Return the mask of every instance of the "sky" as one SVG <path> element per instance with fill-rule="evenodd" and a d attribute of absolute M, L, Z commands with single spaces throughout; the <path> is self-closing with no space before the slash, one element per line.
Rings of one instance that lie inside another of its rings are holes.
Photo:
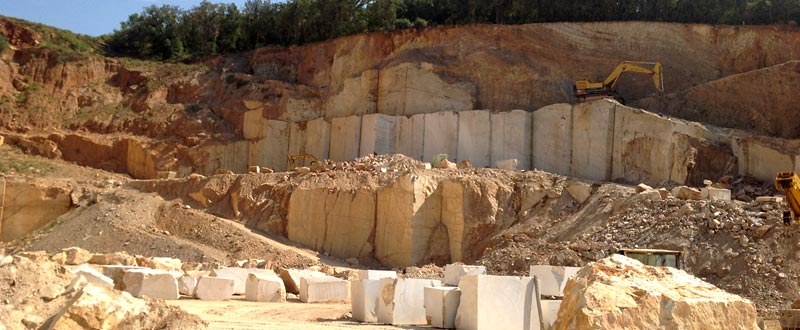
<path fill-rule="evenodd" d="M 202 0 L 0 0 L 0 15 L 19 18 L 92 36 L 97 36 L 111 33 L 120 26 L 120 22 L 126 21 L 130 14 L 141 12 L 144 7 L 163 4 L 176 5 L 184 9 L 188 9 L 199 4 Z M 225 1 L 209 0 L 215 3 L 234 3 L 242 9 L 245 0 L 229 0 Z"/>

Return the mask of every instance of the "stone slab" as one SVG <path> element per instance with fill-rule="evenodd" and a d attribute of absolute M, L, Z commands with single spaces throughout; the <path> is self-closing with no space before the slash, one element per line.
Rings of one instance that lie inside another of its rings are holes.
<path fill-rule="evenodd" d="M 144 269 L 143 267 L 133 266 L 111 265 L 107 265 L 102 267 L 102 274 L 112 279 L 114 284 L 114 289 L 124 291 L 125 288 L 123 278 L 125 271 L 135 269 Z"/>
<path fill-rule="evenodd" d="M 325 159 L 329 158 L 329 151 L 331 131 L 331 124 L 323 118 L 318 118 L 307 122 L 306 131 L 305 148 L 304 146 L 305 152 L 312 155 L 321 161 Z"/>
<path fill-rule="evenodd" d="M 286 291 L 284 283 L 280 277 L 272 275 L 256 274 L 252 273 L 248 275 L 246 286 L 246 300 L 260 302 L 286 302 Z"/>
<path fill-rule="evenodd" d="M 554 104 L 542 108 L 535 111 L 532 116 L 532 126 L 533 136 L 532 149 L 533 167 L 537 169 L 552 173 L 563 175 L 569 175 L 571 174 L 572 126 L 572 106 L 568 104 Z"/>
<path fill-rule="evenodd" d="M 540 293 L 545 296 L 554 296 L 559 297 L 563 296 L 564 289 L 569 278 L 574 277 L 580 268 L 576 267 L 550 266 L 548 265 L 530 265 L 530 276 L 539 278 L 539 285 Z"/>
<path fill-rule="evenodd" d="M 391 154 L 395 153 L 396 132 L 396 117 L 380 114 L 368 114 L 361 117 L 361 129 L 359 155 L 361 157 L 374 154 Z"/>
<path fill-rule="evenodd" d="M 349 282 L 335 277 L 326 276 L 324 277 L 302 277 L 300 281 L 300 300 L 305 303 L 338 303 L 349 302 Z"/>
<path fill-rule="evenodd" d="M 230 268 L 213 269 L 210 276 L 234 279 L 235 282 L 234 287 L 234 295 L 246 294 L 246 284 L 249 274 L 261 274 L 269 276 L 278 276 L 274 271 L 265 269 L 250 268 L 228 267 Z"/>
<path fill-rule="evenodd" d="M 198 277 L 192 276 L 188 276 L 184 275 L 177 279 L 178 283 L 178 289 L 180 294 L 183 295 L 192 297 L 195 295 L 195 291 L 198 281 Z"/>
<path fill-rule="evenodd" d="M 306 134 L 307 122 L 298 122 L 294 123 L 289 123 L 289 136 L 288 151 L 287 155 L 297 155 L 306 153 L 305 146 L 306 148 Z M 305 163 L 294 164 L 297 166 L 309 166 L 311 162 L 303 164 Z M 289 162 L 287 157 L 287 163 L 286 170 L 292 170 L 292 168 L 289 168 Z"/>
<path fill-rule="evenodd" d="M 481 275 L 486 274 L 486 267 L 484 266 L 469 265 L 457 264 L 449 264 L 445 266 L 443 284 L 450 286 L 458 286 L 460 279 L 465 276 L 470 275 Z"/>
<path fill-rule="evenodd" d="M 264 138 L 253 141 L 248 145 L 248 166 L 259 166 L 271 168 L 275 171 L 286 171 L 287 159 L 289 144 L 289 123 L 283 121 L 271 120 L 267 120 L 265 124 L 265 129 Z"/>
<path fill-rule="evenodd" d="M 473 111 L 463 111 L 458 113 L 458 122 L 457 153 L 459 161 L 468 160 L 472 163 L 473 167 L 480 168 L 491 166 L 491 127 L 490 112 L 485 110 L 477 110 Z"/>
<path fill-rule="evenodd" d="M 358 279 L 363 280 L 375 280 L 385 278 L 397 278 L 397 271 L 373 270 L 358 270 L 357 275 L 358 273 Z"/>
<path fill-rule="evenodd" d="M 539 292 L 536 288 L 536 279 L 531 277 L 498 276 L 486 275 L 471 275 L 463 277 L 459 285 L 461 292 L 461 297 L 455 321 L 455 328 L 469 330 L 499 329 L 518 330 L 529 330 L 540 329 L 541 324 L 540 319 Z"/>
<path fill-rule="evenodd" d="M 562 300 L 541 300 L 542 317 L 543 325 L 543 329 L 546 330 L 551 329 L 557 318 L 559 309 L 561 304 Z"/>
<path fill-rule="evenodd" d="M 300 292 L 301 278 L 306 277 L 324 277 L 328 275 L 320 272 L 310 270 L 290 269 L 281 269 L 279 273 L 280 278 L 284 281 L 285 287 L 288 293 L 299 294 Z"/>
<path fill-rule="evenodd" d="M 358 158 L 359 154 L 361 127 L 361 116 L 349 116 L 351 117 L 333 118 L 331 124 L 330 152 L 329 159 L 336 161 L 350 161 Z"/>
<path fill-rule="evenodd" d="M 425 114 L 425 124 L 423 150 L 423 161 L 430 163 L 437 154 L 446 154 L 451 161 L 457 162 L 458 158 L 458 117 L 456 113 L 452 112 L 439 112 L 435 113 Z"/>
<path fill-rule="evenodd" d="M 234 292 L 235 280 L 230 278 L 205 276 L 201 276 L 198 280 L 195 292 L 196 298 L 201 300 L 218 301 L 223 301 L 230 300 L 233 296 Z"/>
<path fill-rule="evenodd" d="M 103 274 L 92 267 L 86 264 L 85 264 L 78 267 L 72 271 L 76 276 L 83 276 L 88 282 L 92 284 L 110 289 L 112 289 L 115 287 L 115 283 L 113 279 Z"/>
<path fill-rule="evenodd" d="M 523 110 L 514 110 L 510 112 L 496 113 L 491 113 L 491 164 L 496 164 L 497 161 L 509 159 L 518 159 L 518 169 L 527 170 L 531 169 L 532 117 L 531 113 Z"/>
<path fill-rule="evenodd" d="M 437 328 L 444 328 L 451 329 L 455 328 L 455 319 L 460 299 L 461 293 L 457 287 L 424 287 L 424 303 L 428 325 Z"/>
<path fill-rule="evenodd" d="M 598 181 L 610 180 L 612 168 L 612 153 L 614 130 L 614 121 L 615 103 L 607 100 L 600 100 L 592 102 L 580 103 L 573 107 L 572 150 L 571 176 L 585 178 Z"/>
<path fill-rule="evenodd" d="M 379 301 L 381 293 L 381 283 L 380 279 L 359 279 L 351 282 L 351 301 L 352 315 L 355 320 L 372 323 L 378 322 L 377 315 Z"/>
<path fill-rule="evenodd" d="M 432 287 L 441 286 L 440 280 L 418 279 L 398 279 L 384 278 L 379 281 L 381 281 L 381 295 L 378 306 L 378 322 L 386 324 L 399 325 L 423 325 L 427 324 L 427 320 L 424 305 L 424 287 Z"/>
<path fill-rule="evenodd" d="M 176 277 L 172 273 L 163 270 L 143 269 L 126 270 L 123 276 L 125 291 L 130 293 L 134 296 L 140 298 L 145 297 L 168 300 L 177 300 L 180 296 Z"/>
<path fill-rule="evenodd" d="M 423 160 L 423 155 L 425 124 L 425 114 L 419 114 L 409 117 L 402 116 L 396 117 L 396 130 L 395 152 L 417 160 Z"/>

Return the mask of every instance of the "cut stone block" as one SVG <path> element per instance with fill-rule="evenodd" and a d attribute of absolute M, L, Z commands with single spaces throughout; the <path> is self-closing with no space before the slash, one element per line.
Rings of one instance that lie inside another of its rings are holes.
<path fill-rule="evenodd" d="M 463 276 L 472 275 L 481 275 L 486 274 L 486 267 L 484 266 L 467 265 L 457 264 L 449 264 L 445 266 L 444 275 L 444 284 L 450 286 L 458 286 L 460 280 Z"/>
<path fill-rule="evenodd" d="M 419 114 L 409 117 L 399 116 L 396 120 L 396 131 L 395 152 L 402 154 L 417 160 L 423 160 L 423 147 L 425 123 L 424 114 Z"/>
<path fill-rule="evenodd" d="M 306 131 L 305 152 L 312 155 L 320 161 L 329 158 L 329 150 L 331 129 L 331 125 L 323 118 L 316 118 L 318 119 L 311 120 L 307 122 Z"/>
<path fill-rule="evenodd" d="M 123 278 L 125 271 L 135 269 L 144 269 L 143 267 L 133 266 L 109 265 L 103 266 L 102 271 L 104 275 L 112 279 L 114 283 L 114 289 L 124 291 L 125 289 Z"/>
<path fill-rule="evenodd" d="M 381 281 L 381 295 L 378 306 L 378 320 L 380 323 L 396 325 L 423 325 L 427 324 L 426 314 L 424 304 L 424 287 L 432 287 L 441 286 L 440 280 L 418 279 L 398 279 L 384 278 L 379 281 Z"/>
<path fill-rule="evenodd" d="M 540 316 L 539 295 L 536 284 L 536 280 L 532 277 L 497 276 L 485 275 L 471 275 L 463 277 L 459 285 L 461 292 L 461 297 L 455 321 L 456 328 L 467 330 L 484 330 L 495 329 L 518 330 L 532 330 L 541 328 Z"/>
<path fill-rule="evenodd" d="M 572 124 L 572 106 L 569 104 L 553 104 L 537 110 L 533 113 L 533 136 L 532 149 L 534 168 L 552 173 L 564 175 L 570 175 L 571 171 L 571 166 L 572 136 L 571 132 Z"/>
<path fill-rule="evenodd" d="M 324 277 L 302 277 L 300 281 L 300 301 L 307 303 L 324 303 L 345 302 L 349 302 L 349 282 L 335 277 L 326 276 Z"/>
<path fill-rule="evenodd" d="M 276 171 L 286 171 L 287 158 L 289 147 L 289 126 L 287 122 L 272 120 L 266 120 L 264 128 L 264 138 L 256 141 L 251 141 L 248 146 L 248 166 L 252 166 L 256 165 L 270 168 Z"/>
<path fill-rule="evenodd" d="M 177 280 L 173 274 L 164 270 L 142 269 L 133 269 L 125 271 L 123 279 L 125 290 L 137 298 L 146 297 L 169 300 L 175 300 L 179 298 L 179 293 Z"/>
<path fill-rule="evenodd" d="M 201 276 L 198 280 L 195 292 L 196 298 L 201 300 L 218 301 L 230 300 L 232 298 L 234 291 L 235 279 L 219 277 Z"/>
<path fill-rule="evenodd" d="M 370 114 L 362 116 L 359 155 L 361 157 L 374 154 L 390 154 L 395 153 L 396 117 L 380 114 Z"/>
<path fill-rule="evenodd" d="M 288 151 L 287 155 L 292 155 L 305 154 L 306 136 L 306 124 L 297 122 L 298 123 L 289 123 L 289 134 Z M 310 166 L 310 159 L 306 162 L 300 161 L 294 163 L 294 165 L 298 167 L 303 166 Z M 295 167 L 289 167 L 289 162 L 287 157 L 287 165 L 286 169 L 290 171 Z"/>
<path fill-rule="evenodd" d="M 491 114 L 491 163 L 495 164 L 498 160 L 515 159 L 519 160 L 518 168 L 526 170 L 531 169 L 532 118 L 531 113 L 521 110 L 514 110 L 509 112 Z"/>
<path fill-rule="evenodd" d="M 280 269 L 280 278 L 284 281 L 285 287 L 288 293 L 300 294 L 300 288 L 301 278 L 306 277 L 324 277 L 328 275 L 320 272 L 310 270 L 288 269 Z"/>
<path fill-rule="evenodd" d="M 359 280 L 351 281 L 351 300 L 352 314 L 354 319 L 363 322 L 367 322 L 374 323 L 378 321 L 377 317 L 378 305 L 381 293 L 381 283 L 380 279 L 363 279 Z"/>
<path fill-rule="evenodd" d="M 78 267 L 72 271 L 76 276 L 83 276 L 88 282 L 92 284 L 110 289 L 113 289 L 115 285 L 113 279 L 109 277 L 104 275 L 90 266 L 85 264 Z"/>
<path fill-rule="evenodd" d="M 212 269 L 211 276 L 229 278 L 235 280 L 234 290 L 234 294 L 239 295 L 246 293 L 246 284 L 249 274 L 254 273 L 269 276 L 278 276 L 274 271 L 265 269 L 229 267 L 228 268 L 224 268 L 213 270 Z"/>
<path fill-rule="evenodd" d="M 332 119 L 331 128 L 331 133 L 329 155 L 330 159 L 336 161 L 350 161 L 359 157 L 359 149 L 361 129 L 361 116 L 349 116 L 351 117 L 337 118 Z"/>
<path fill-rule="evenodd" d="M 725 189 L 710 187 L 705 188 L 701 188 L 701 194 L 704 199 L 712 200 L 716 200 L 731 201 L 731 192 L 729 189 Z"/>
<path fill-rule="evenodd" d="M 558 313 L 562 300 L 541 300 L 543 326 L 543 330 L 551 329 L 553 325 L 556 321 Z"/>
<path fill-rule="evenodd" d="M 424 304 L 426 313 L 427 323 L 433 327 L 450 329 L 455 328 L 455 319 L 460 299 L 461 293 L 457 287 L 424 287 Z"/>
<path fill-rule="evenodd" d="M 605 180 L 610 180 L 612 171 L 612 150 L 614 134 L 614 124 L 615 103 L 605 100 L 601 101 L 580 103 L 573 107 L 572 130 L 571 175 L 577 177 L 600 181 Z"/>
<path fill-rule="evenodd" d="M 358 278 L 361 280 L 373 280 L 385 278 L 397 278 L 397 272 L 393 271 L 369 270 L 358 270 Z"/>
<path fill-rule="evenodd" d="M 447 154 L 449 159 L 454 161 L 458 159 L 458 117 L 456 113 L 452 112 L 439 112 L 435 113 L 424 114 L 425 124 L 423 150 L 423 160 L 430 163 L 437 154 Z"/>
<path fill-rule="evenodd" d="M 286 291 L 284 283 L 281 278 L 275 275 L 268 275 L 251 273 L 248 276 L 246 284 L 246 300 L 260 302 L 286 302 Z"/>
<path fill-rule="evenodd" d="M 179 292 L 182 295 L 190 296 L 194 297 L 196 287 L 197 285 L 198 277 L 190 276 L 182 276 L 177 279 Z"/>
<path fill-rule="evenodd" d="M 567 267 L 543 265 L 530 265 L 530 275 L 538 278 L 539 282 L 540 294 L 546 296 L 554 296 L 559 297 L 563 296 L 564 289 L 567 283 L 568 279 L 574 277 L 580 268 L 578 267 Z"/>
<path fill-rule="evenodd" d="M 477 168 L 482 168 L 490 165 L 490 153 L 491 133 L 490 112 L 483 110 L 478 110 L 474 111 L 463 111 L 458 113 L 458 135 L 457 139 L 458 143 L 457 154 L 460 160 L 467 160 L 471 161 L 472 165 Z"/>

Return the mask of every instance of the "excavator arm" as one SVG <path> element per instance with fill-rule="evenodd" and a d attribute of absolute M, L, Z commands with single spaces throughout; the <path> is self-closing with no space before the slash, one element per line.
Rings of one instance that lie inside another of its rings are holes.
<path fill-rule="evenodd" d="M 800 177 L 794 172 L 782 172 L 777 175 L 775 185 L 777 190 L 782 191 L 786 196 L 787 202 L 789 206 L 789 211 L 784 212 L 784 225 L 790 225 L 792 221 L 800 223 Z"/>
<path fill-rule="evenodd" d="M 615 68 L 603 82 L 594 83 L 587 80 L 581 80 L 576 82 L 574 86 L 574 90 L 576 98 L 581 101 L 590 96 L 598 96 L 615 95 L 617 86 L 619 82 L 621 75 L 626 72 L 631 72 L 650 75 L 657 90 L 663 92 L 663 84 L 662 65 L 658 62 L 643 62 L 625 61 L 616 66 Z"/>

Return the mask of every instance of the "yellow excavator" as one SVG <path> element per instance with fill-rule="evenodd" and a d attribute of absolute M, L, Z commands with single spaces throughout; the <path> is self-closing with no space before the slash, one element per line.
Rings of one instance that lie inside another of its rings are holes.
<path fill-rule="evenodd" d="M 789 211 L 784 212 L 783 220 L 785 225 L 791 225 L 792 220 L 793 221 L 800 223 L 800 179 L 795 172 L 782 172 L 777 175 L 775 183 L 776 189 L 782 192 L 786 195 L 787 202 L 789 206 Z"/>
<path fill-rule="evenodd" d="M 663 92 L 663 85 L 662 66 L 660 62 L 644 62 L 626 61 L 619 64 L 603 82 L 591 82 L 587 80 L 580 80 L 576 82 L 573 88 L 575 97 L 579 102 L 583 102 L 590 97 L 604 97 L 611 96 L 620 101 L 621 104 L 626 102 L 617 92 L 616 88 L 621 76 L 623 72 L 631 72 L 651 75 L 655 86 L 658 91 Z"/>

